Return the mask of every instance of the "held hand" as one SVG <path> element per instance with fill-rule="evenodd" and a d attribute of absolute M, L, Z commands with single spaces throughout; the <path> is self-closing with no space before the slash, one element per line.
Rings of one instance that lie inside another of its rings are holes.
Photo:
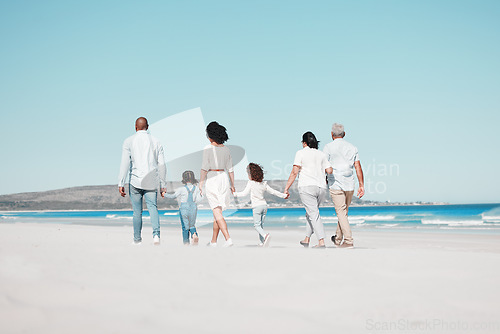
<path fill-rule="evenodd" d="M 199 186 L 200 196 L 203 196 L 202 187 L 202 185 Z"/>
<path fill-rule="evenodd" d="M 235 187 L 233 186 L 232 185 L 230 189 L 233 194 L 235 193 Z"/>
<path fill-rule="evenodd" d="M 290 196 L 290 194 L 287 188 L 284 192 L 285 196 L 286 195 L 285 199 L 288 199 Z"/>
<path fill-rule="evenodd" d="M 363 197 L 365 193 L 364 186 L 362 185 L 360 185 L 358 189 L 358 190 L 357 194 L 358 198 L 362 198 Z"/>
<path fill-rule="evenodd" d="M 166 188 L 161 188 L 160 191 L 161 196 L 163 199 L 166 193 Z"/>
<path fill-rule="evenodd" d="M 118 189 L 121 196 L 124 197 L 126 196 L 125 189 L 124 187 L 119 187 Z"/>

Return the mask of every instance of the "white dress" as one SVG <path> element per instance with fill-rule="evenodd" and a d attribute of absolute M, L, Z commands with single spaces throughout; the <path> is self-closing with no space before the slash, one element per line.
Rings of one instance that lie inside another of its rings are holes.
<path fill-rule="evenodd" d="M 212 145 L 210 145 L 204 148 L 202 164 L 201 169 L 208 172 L 205 187 L 206 196 L 211 209 L 221 206 L 220 207 L 224 210 L 230 205 L 231 199 L 231 194 L 229 178 L 227 173 L 233 172 L 233 167 L 231 155 L 229 148 L 225 146 L 219 147 Z M 210 171 L 212 170 L 224 170 L 222 171 Z"/>

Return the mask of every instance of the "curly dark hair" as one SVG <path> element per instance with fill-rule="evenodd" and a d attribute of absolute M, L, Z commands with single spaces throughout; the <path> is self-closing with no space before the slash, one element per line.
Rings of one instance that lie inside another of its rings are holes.
<path fill-rule="evenodd" d="M 207 125 L 206 130 L 207 136 L 218 144 L 224 144 L 229 138 L 226 131 L 226 128 L 215 121 L 213 121 Z"/>
<path fill-rule="evenodd" d="M 247 171 L 251 179 L 252 180 L 258 182 L 262 182 L 264 177 L 264 172 L 262 166 L 258 164 L 254 163 L 250 163 L 247 167 Z"/>
<path fill-rule="evenodd" d="M 198 182 L 195 177 L 194 172 L 189 170 L 187 170 L 183 172 L 182 177 L 182 183 L 185 184 L 190 183 L 195 184 L 199 183 Z"/>

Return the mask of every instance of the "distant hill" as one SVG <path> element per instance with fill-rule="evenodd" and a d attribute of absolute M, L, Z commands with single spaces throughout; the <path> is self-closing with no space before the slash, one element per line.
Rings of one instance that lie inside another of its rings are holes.
<path fill-rule="evenodd" d="M 112 210 L 131 209 L 130 199 L 129 201 L 127 186 L 127 197 L 123 198 L 119 195 L 117 185 L 101 185 L 99 186 L 88 186 L 74 187 L 48 191 L 23 193 L 4 195 L 0 195 L 0 210 L 7 211 L 54 210 Z M 270 207 L 302 206 L 297 190 L 297 181 L 290 191 L 290 198 L 285 200 L 266 193 L 265 197 L 268 202 Z M 178 208 L 177 200 L 171 199 L 167 199 L 159 197 L 158 206 L 161 209 L 174 209 Z M 274 180 L 268 182 L 270 186 L 278 190 L 283 190 L 286 184 L 286 180 Z M 180 182 L 170 182 L 166 188 L 170 192 L 182 185 Z M 247 181 L 241 180 L 235 181 L 237 190 L 240 191 L 244 189 Z M 240 207 L 250 207 L 249 199 L 239 200 L 237 204 Z M 377 204 L 376 202 L 364 201 L 354 198 L 352 204 Z M 200 208 L 208 208 L 208 204 L 206 200 L 200 204 Z M 332 205 L 331 199 L 327 198 L 325 205 Z"/>

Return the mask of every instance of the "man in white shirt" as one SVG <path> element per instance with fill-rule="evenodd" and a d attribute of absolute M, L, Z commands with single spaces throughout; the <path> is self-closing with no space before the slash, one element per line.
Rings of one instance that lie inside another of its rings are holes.
<path fill-rule="evenodd" d="M 364 194 L 364 180 L 363 173 L 359 159 L 358 150 L 355 146 L 343 139 L 345 136 L 344 126 L 341 124 L 333 123 L 331 134 L 333 141 L 325 146 L 324 151 L 333 168 L 333 173 L 328 175 L 328 181 L 329 191 L 334 204 L 338 219 L 337 234 L 331 237 L 335 245 L 344 248 L 353 248 L 353 240 L 348 218 L 348 209 L 354 193 L 355 183 L 353 168 L 356 170 L 359 186 L 357 195 L 360 199 Z"/>
<path fill-rule="evenodd" d="M 135 125 L 136 133 L 124 141 L 123 145 L 118 187 L 122 197 L 126 197 L 125 188 L 125 184 L 130 174 L 129 190 L 133 211 L 134 244 L 140 244 L 142 241 L 141 233 L 142 229 L 142 225 L 143 197 L 147 205 L 153 229 L 153 243 L 157 246 L 160 242 L 160 229 L 159 216 L 157 206 L 157 191 L 159 182 L 161 196 L 164 197 L 166 190 L 166 169 L 163 148 L 160 142 L 147 132 L 148 126 L 147 118 L 139 117 L 136 121 Z"/>

